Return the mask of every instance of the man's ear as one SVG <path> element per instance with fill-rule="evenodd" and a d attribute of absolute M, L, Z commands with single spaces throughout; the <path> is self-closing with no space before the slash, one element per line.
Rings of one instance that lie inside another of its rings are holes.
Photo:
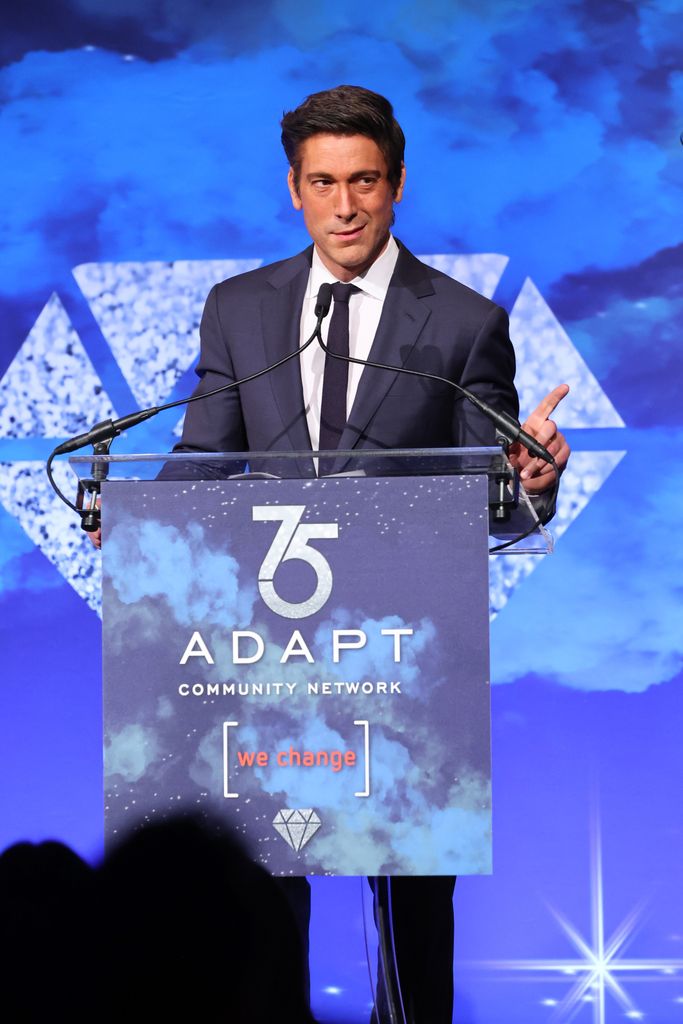
<path fill-rule="evenodd" d="M 394 194 L 394 202 L 398 203 L 401 201 L 406 177 L 406 170 L 405 165 L 406 164 L 402 163 L 401 168 L 401 175 L 399 183 Z"/>
<path fill-rule="evenodd" d="M 294 172 L 293 168 L 290 166 L 287 178 L 287 182 L 292 204 L 296 210 L 302 210 L 302 204 L 298 189 L 296 184 Z"/>

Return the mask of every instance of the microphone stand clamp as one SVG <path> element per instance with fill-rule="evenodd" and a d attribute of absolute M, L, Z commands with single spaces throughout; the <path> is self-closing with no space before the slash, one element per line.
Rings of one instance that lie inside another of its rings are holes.
<path fill-rule="evenodd" d="M 81 528 L 86 532 L 96 532 L 101 526 L 101 514 L 99 504 L 101 482 L 107 479 L 109 470 L 108 463 L 98 461 L 91 464 L 91 477 L 79 482 L 78 504 L 83 510 L 81 521 Z M 93 445 L 93 455 L 98 456 L 109 454 L 113 438 L 109 438 L 98 442 Z"/>

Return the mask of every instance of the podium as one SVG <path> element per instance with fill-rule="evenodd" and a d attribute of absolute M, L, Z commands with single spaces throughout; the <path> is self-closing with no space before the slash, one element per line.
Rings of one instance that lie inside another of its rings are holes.
<path fill-rule="evenodd" d="M 336 474 L 317 477 L 317 453 L 236 453 L 73 457 L 71 461 L 86 489 L 101 483 L 103 542 L 103 620 L 105 839 L 110 842 L 137 825 L 185 812 L 208 816 L 226 830 L 235 830 L 256 859 L 275 875 L 449 875 L 491 872 L 490 686 L 488 644 L 488 559 L 491 531 L 498 542 L 529 532 L 520 548 L 524 553 L 548 551 L 549 541 L 499 448 L 320 453 Z"/>

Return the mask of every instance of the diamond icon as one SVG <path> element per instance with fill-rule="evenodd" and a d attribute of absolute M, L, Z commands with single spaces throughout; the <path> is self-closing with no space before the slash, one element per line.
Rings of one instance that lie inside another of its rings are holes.
<path fill-rule="evenodd" d="M 309 841 L 322 825 L 320 819 L 313 809 L 285 809 L 278 811 L 272 823 L 275 829 L 294 851 L 299 852 Z"/>

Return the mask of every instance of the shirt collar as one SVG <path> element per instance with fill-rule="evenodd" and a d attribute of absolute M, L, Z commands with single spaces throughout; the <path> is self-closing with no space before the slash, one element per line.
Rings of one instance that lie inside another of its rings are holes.
<path fill-rule="evenodd" d="M 385 249 L 364 274 L 360 275 L 349 282 L 368 295 L 381 301 L 385 299 L 398 257 L 399 249 L 394 237 L 390 235 Z M 314 246 L 306 298 L 317 295 L 320 287 L 324 283 L 333 283 L 337 280 L 323 263 L 318 254 L 317 250 Z"/>

